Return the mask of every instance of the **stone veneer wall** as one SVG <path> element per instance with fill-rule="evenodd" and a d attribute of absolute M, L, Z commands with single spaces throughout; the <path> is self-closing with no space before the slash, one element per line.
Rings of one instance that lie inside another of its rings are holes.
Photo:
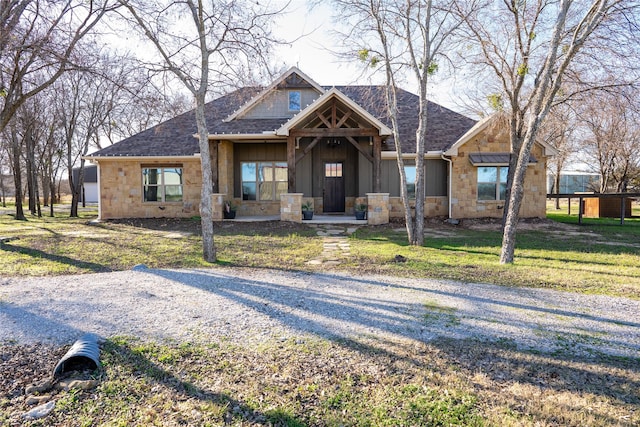
<path fill-rule="evenodd" d="M 444 196 L 429 196 L 425 198 L 425 217 L 441 217 L 448 216 L 448 197 Z M 404 209 L 402 203 L 402 199 L 399 197 L 389 197 L 389 212 L 390 218 L 404 218 Z M 415 206 L 415 201 L 411 202 L 412 210 Z"/>
<path fill-rule="evenodd" d="M 302 222 L 302 203 L 303 193 L 286 193 L 281 195 L 280 212 L 281 221 Z"/>
<path fill-rule="evenodd" d="M 506 132 L 498 133 L 484 132 L 458 149 L 458 156 L 452 158 L 452 175 L 454 179 L 452 183 L 452 217 L 457 219 L 466 218 L 502 217 L 503 213 L 504 201 L 477 201 L 477 167 L 472 165 L 468 158 L 468 154 L 476 152 L 509 152 L 509 138 Z M 528 166 L 525 178 L 524 189 L 524 196 L 519 216 L 526 218 L 541 217 L 546 217 L 546 158 L 543 153 L 543 147 L 535 143 L 531 154 L 537 159 L 537 163 Z"/>
<path fill-rule="evenodd" d="M 199 214 L 200 193 L 202 181 L 200 161 L 199 158 L 174 160 L 168 158 L 148 161 L 132 160 L 120 158 L 114 159 L 103 159 L 99 160 L 100 219 L 129 218 L 190 217 Z M 179 202 L 142 202 L 142 165 L 147 166 L 179 166 L 183 168 L 183 200 Z"/>
<path fill-rule="evenodd" d="M 369 225 L 374 225 L 389 224 L 389 193 L 367 193 L 367 221 Z"/>
<path fill-rule="evenodd" d="M 214 193 L 212 196 L 212 203 L 211 201 L 212 209 L 212 221 L 222 221 L 224 217 L 224 203 L 227 199 L 226 194 Z"/>

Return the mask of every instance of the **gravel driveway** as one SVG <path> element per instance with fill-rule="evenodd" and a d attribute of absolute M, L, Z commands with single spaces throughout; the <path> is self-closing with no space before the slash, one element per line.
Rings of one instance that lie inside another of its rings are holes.
<path fill-rule="evenodd" d="M 636 358 L 640 352 L 640 301 L 602 296 L 583 295 L 538 289 L 520 288 L 430 280 L 336 274 L 290 272 L 252 269 L 160 270 L 138 267 L 131 271 L 95 274 L 37 278 L 0 278 L 0 342 L 70 344 L 87 331 L 103 336 L 130 335 L 144 338 L 201 341 L 231 340 L 238 343 L 255 343 L 273 339 L 294 339 L 317 335 L 333 338 L 363 338 L 386 341 L 429 340 L 439 336 L 458 338 L 477 337 L 484 340 L 507 342 L 521 349 L 535 349 L 543 351 L 599 352 Z"/>

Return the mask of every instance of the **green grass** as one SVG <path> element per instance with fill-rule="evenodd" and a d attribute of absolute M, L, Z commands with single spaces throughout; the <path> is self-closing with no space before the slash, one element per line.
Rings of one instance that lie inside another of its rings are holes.
<path fill-rule="evenodd" d="M 352 257 L 349 267 L 358 271 L 415 277 L 450 279 L 465 281 L 491 283 L 512 286 L 529 286 L 640 298 L 640 218 L 628 219 L 624 225 L 616 225 L 610 220 L 604 220 L 593 225 L 576 226 L 570 225 L 571 219 L 559 215 L 554 218 L 558 221 L 557 227 L 533 227 L 518 232 L 514 265 L 499 265 L 501 234 L 498 230 L 476 230 L 443 225 L 434 227 L 439 231 L 446 230 L 446 236 L 436 232 L 432 237 L 428 229 L 424 247 L 407 246 L 405 231 L 389 226 L 370 228 L 361 228 L 350 240 Z M 396 255 L 403 255 L 408 261 L 401 263 L 393 262 Z"/>
<path fill-rule="evenodd" d="M 432 342 L 397 345 L 374 342 L 337 342 L 319 339 L 272 341 L 250 348 L 235 344 L 169 343 L 144 342 L 132 337 L 112 337 L 102 346 L 101 359 L 103 368 L 93 374 L 100 381 L 96 389 L 55 392 L 56 408 L 45 420 L 23 421 L 19 415 L 30 408 L 23 399 L 10 397 L 0 400 L 0 425 L 51 426 L 76 425 L 97 426 L 199 425 L 203 426 L 242 425 L 306 426 L 516 426 L 556 425 L 583 426 L 635 425 L 640 422 L 637 361 L 609 360 L 605 363 L 523 353 L 508 345 L 470 340 L 439 339 Z M 4 346 L 0 348 L 6 360 L 11 360 L 18 347 Z M 46 365 L 34 363 L 32 375 L 46 375 Z M 0 376 L 12 375 L 8 364 L 0 364 Z M 42 358 L 43 347 L 28 350 Z M 63 354 L 65 349 L 55 349 L 55 353 Z"/>
<path fill-rule="evenodd" d="M 518 231 L 515 264 L 499 265 L 501 237 L 498 227 L 473 227 L 436 224 L 428 226 L 424 247 L 408 246 L 404 229 L 401 225 L 363 227 L 350 237 L 351 254 L 338 268 L 346 271 L 414 277 L 449 279 L 514 286 L 542 287 L 588 293 L 614 295 L 640 298 L 640 217 L 628 218 L 622 226 L 617 219 L 588 219 L 583 226 L 574 225 L 578 217 L 550 208 L 548 217 L 555 222 L 531 225 Z M 108 221 L 96 224 L 89 224 L 96 212 L 88 212 L 82 218 L 55 217 L 29 217 L 27 221 L 14 221 L 10 215 L 0 215 L 0 237 L 14 239 L 1 244 L 0 275 L 50 275 L 125 270 L 141 263 L 153 268 L 194 268 L 212 266 L 202 260 L 202 247 L 199 218 Z M 217 222 L 214 231 L 219 265 L 314 271 L 306 262 L 319 256 L 322 251 L 322 240 L 313 229 L 302 224 L 276 222 L 254 223 Z M 403 255 L 408 262 L 394 262 L 396 255 Z"/>

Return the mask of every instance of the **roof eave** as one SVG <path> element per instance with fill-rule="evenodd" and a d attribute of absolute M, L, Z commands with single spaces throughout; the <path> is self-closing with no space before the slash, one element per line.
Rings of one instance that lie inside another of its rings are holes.
<path fill-rule="evenodd" d="M 274 130 L 269 132 L 257 133 L 248 133 L 226 134 L 209 134 L 208 140 L 227 140 L 231 141 L 244 140 L 255 140 L 274 139 L 279 139 Z"/>
<path fill-rule="evenodd" d="M 172 161 L 179 160 L 189 160 L 198 159 L 201 157 L 200 153 L 194 153 L 193 155 L 189 155 L 173 156 L 169 155 L 163 156 L 139 156 L 121 155 L 101 156 L 89 155 L 81 157 L 85 160 L 88 160 L 92 162 L 98 162 L 101 160 L 114 160 L 114 159 L 130 161 L 134 160 L 139 161 L 154 161 L 166 159 L 171 159 Z"/>

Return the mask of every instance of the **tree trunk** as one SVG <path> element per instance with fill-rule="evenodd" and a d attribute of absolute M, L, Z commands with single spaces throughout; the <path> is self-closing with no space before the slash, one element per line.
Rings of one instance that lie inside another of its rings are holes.
<path fill-rule="evenodd" d="M 529 143 L 525 139 L 520 146 L 520 150 L 517 157 L 515 170 L 513 176 L 513 181 L 509 193 L 509 201 L 507 211 L 505 215 L 505 221 L 503 225 L 503 238 L 500 260 L 500 264 L 513 263 L 514 259 L 516 240 L 516 236 L 519 214 L 524 194 L 524 183 L 528 162 L 529 164 L 530 153 L 533 141 Z M 535 135 L 535 132 L 528 132 L 529 139 L 531 134 Z M 511 157 L 516 157 L 513 153 Z"/>
<path fill-rule="evenodd" d="M 15 220 L 26 220 L 23 209 L 22 202 L 23 195 L 22 194 L 22 174 L 20 160 L 20 142 L 15 128 L 12 126 L 11 130 L 12 148 L 13 171 L 15 190 L 15 205 L 16 209 Z"/>
<path fill-rule="evenodd" d="M 204 111 L 205 101 L 203 92 L 196 95 L 196 118 L 199 141 L 202 177 L 201 199 L 200 208 L 201 222 L 203 245 L 203 257 L 205 261 L 213 263 L 217 261 L 213 230 L 212 207 L 213 181 L 208 133 Z"/>

